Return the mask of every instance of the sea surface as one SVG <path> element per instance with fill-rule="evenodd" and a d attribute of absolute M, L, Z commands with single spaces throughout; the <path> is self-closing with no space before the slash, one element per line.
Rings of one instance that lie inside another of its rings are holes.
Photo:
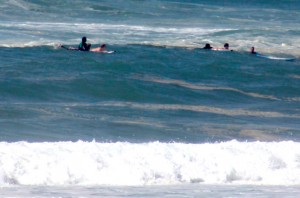
<path fill-rule="evenodd" d="M 299 197 L 300 189 L 300 1 L 296 0 L 184 0 L 50 0 L 0 0 L 0 198 L 77 198 L 114 197 L 135 198 L 158 197 L 182 198 L 191 197 L 258 197 L 265 198 Z M 76 48 L 84 35 L 94 48 L 107 43 L 107 50 L 116 51 L 112 54 L 72 51 L 61 49 L 60 45 Z M 261 54 L 277 57 L 295 58 L 293 61 L 271 60 L 248 53 L 252 46 Z M 221 48 L 228 42 L 232 51 L 216 51 L 200 49 L 208 42 L 215 48 Z"/>

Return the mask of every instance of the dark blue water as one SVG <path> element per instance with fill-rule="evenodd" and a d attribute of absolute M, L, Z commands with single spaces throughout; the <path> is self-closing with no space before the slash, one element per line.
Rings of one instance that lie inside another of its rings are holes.
<path fill-rule="evenodd" d="M 220 141 L 236 139 L 245 140 L 260 140 L 260 135 L 268 135 L 270 139 L 299 140 L 299 131 L 297 123 L 299 119 L 299 96 L 298 61 L 289 62 L 283 61 L 265 60 L 247 53 L 207 51 L 201 49 L 169 48 L 138 45 L 127 45 L 125 46 L 109 46 L 118 52 L 114 54 L 103 54 L 67 51 L 50 47 L 15 48 L 1 48 L 2 53 L 6 55 L 1 60 L 1 85 L 2 127 L 2 141 L 34 141 L 85 140 L 147 142 L 156 140 L 166 142 L 174 141 L 199 143 Z M 252 135 L 244 134 L 242 130 L 259 130 L 258 134 Z"/>

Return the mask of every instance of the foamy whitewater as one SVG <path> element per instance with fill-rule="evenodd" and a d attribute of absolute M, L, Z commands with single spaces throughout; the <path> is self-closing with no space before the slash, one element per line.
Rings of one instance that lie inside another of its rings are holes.
<path fill-rule="evenodd" d="M 159 184 L 163 185 L 192 183 L 221 184 L 227 183 L 236 184 L 294 185 L 299 183 L 300 145 L 294 142 L 264 143 L 259 142 L 245 143 L 234 141 L 210 144 L 161 143 L 157 142 L 137 144 L 125 143 L 107 143 L 85 142 L 77 142 L 35 143 L 20 142 L 14 143 L 1 143 L 1 170 L 2 185 L 14 184 L 21 185 L 113 185 L 135 186 Z"/>
<path fill-rule="evenodd" d="M 295 0 L 278 1 L 240 0 L 225 1 L 221 0 L 208 1 L 200 0 L 135 1 L 57 0 L 50 1 L 32 0 L 2 0 L 0 8 L 0 197 L 26 197 L 52 198 L 71 197 L 89 198 L 96 197 L 124 197 L 128 198 L 159 197 L 297 197 L 300 193 L 300 37 L 300 2 Z M 77 47 L 84 35 L 95 48 L 106 42 L 108 50 L 117 51 L 112 54 L 72 51 L 64 50 L 59 46 Z M 232 51 L 214 51 L 201 49 L 208 42 L 215 48 L 221 48 L 228 42 Z M 248 53 L 252 46 L 261 54 L 279 59 L 269 59 Z M 293 58 L 287 62 L 281 58 Z"/>

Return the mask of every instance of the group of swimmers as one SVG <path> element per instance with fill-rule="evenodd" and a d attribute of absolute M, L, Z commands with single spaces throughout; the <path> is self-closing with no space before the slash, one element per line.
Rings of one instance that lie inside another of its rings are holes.
<path fill-rule="evenodd" d="M 225 43 L 223 48 L 214 48 L 208 43 L 206 43 L 204 47 L 202 49 L 212 50 L 223 51 L 228 51 L 226 50 L 230 51 L 234 51 L 229 49 L 229 44 L 227 43 Z M 251 47 L 250 53 L 253 54 L 257 54 L 257 52 L 255 52 L 255 48 L 253 47 Z"/>
<path fill-rule="evenodd" d="M 106 44 L 101 44 L 101 46 L 96 48 L 91 48 L 91 44 L 89 43 L 87 43 L 87 39 L 84 35 L 81 42 L 76 49 L 76 47 L 66 47 L 62 45 L 60 45 L 60 47 L 68 50 L 82 51 L 86 51 L 102 53 L 106 53 L 111 54 L 109 53 L 113 53 L 116 51 L 107 51 L 106 48 Z M 251 47 L 250 53 L 263 58 L 279 60 L 292 61 L 296 59 L 294 58 L 277 57 L 265 55 L 255 52 L 255 48 L 253 47 Z M 208 43 L 206 43 L 204 47 L 202 49 L 208 50 L 225 51 L 234 51 L 230 49 L 229 48 L 229 44 L 227 43 L 224 44 L 223 48 L 214 48 Z"/>
<path fill-rule="evenodd" d="M 203 49 L 214 50 L 229 50 L 229 48 L 229 44 L 227 43 L 225 43 L 223 48 L 213 48 L 209 43 L 205 43 L 207 44 L 203 47 Z M 230 51 L 234 51 L 232 50 L 230 50 Z"/>
<path fill-rule="evenodd" d="M 91 44 L 89 43 L 87 43 L 87 39 L 84 35 L 84 37 L 82 37 L 82 40 L 78 47 L 79 48 L 75 48 L 62 46 L 60 47 L 70 50 L 86 51 L 97 52 L 105 52 L 106 50 L 106 44 L 102 44 L 100 47 L 94 48 L 91 49 Z M 229 48 L 229 44 L 227 43 L 224 44 L 223 48 L 214 48 L 208 43 L 206 43 L 204 47 L 202 49 L 212 50 L 223 51 L 234 51 L 230 49 Z M 254 47 L 251 47 L 250 53 L 255 54 L 257 54 Z"/>

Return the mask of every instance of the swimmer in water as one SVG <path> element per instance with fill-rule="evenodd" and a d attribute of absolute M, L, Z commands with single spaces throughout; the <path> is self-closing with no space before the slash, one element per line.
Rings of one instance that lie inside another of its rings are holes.
<path fill-rule="evenodd" d="M 93 52 L 102 52 L 106 51 L 106 44 L 102 44 L 100 47 L 94 48 L 89 51 Z"/>
<path fill-rule="evenodd" d="M 214 47 L 211 47 L 209 43 L 205 43 L 207 44 L 201 49 L 208 49 L 210 50 Z"/>

